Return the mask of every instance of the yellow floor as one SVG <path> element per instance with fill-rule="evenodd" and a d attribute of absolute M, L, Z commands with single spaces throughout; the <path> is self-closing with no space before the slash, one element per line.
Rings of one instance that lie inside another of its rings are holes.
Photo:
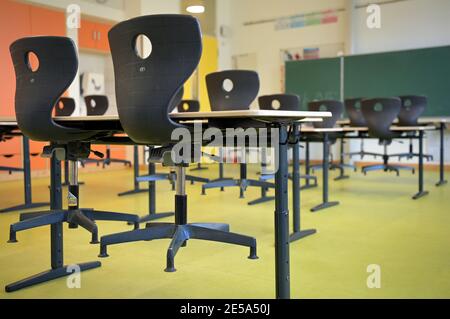
<path fill-rule="evenodd" d="M 398 178 L 393 175 L 377 172 L 364 177 L 361 173 L 351 173 L 351 179 L 338 182 L 331 181 L 331 200 L 340 200 L 340 206 L 314 214 L 308 210 L 321 201 L 321 189 L 315 189 L 302 192 L 302 228 L 317 228 L 318 234 L 291 245 L 291 289 L 293 298 L 450 298 L 450 185 L 439 188 L 434 186 L 438 174 L 426 173 L 426 188 L 431 191 L 429 196 L 418 201 L 410 200 L 416 189 L 417 177 L 405 172 Z M 224 222 L 230 224 L 233 231 L 257 237 L 259 260 L 247 260 L 247 248 L 192 240 L 187 247 L 180 250 L 176 259 L 177 273 L 165 273 L 165 254 L 170 240 L 132 243 L 109 247 L 110 257 L 102 260 L 102 267 L 83 273 L 81 289 L 68 289 L 64 278 L 9 294 L 0 289 L 0 298 L 274 298 L 273 202 L 251 207 L 245 203 L 259 195 L 257 188 L 248 190 L 246 199 L 238 199 L 238 188 L 228 189 L 223 193 L 218 190 L 209 190 L 207 196 L 201 196 L 200 184 L 188 185 L 189 201 L 189 222 Z M 49 227 L 18 233 L 18 244 L 7 244 L 9 225 L 18 220 L 18 213 L 0 214 L 0 286 L 47 269 L 49 265 Z M 144 214 L 147 209 L 147 193 L 119 198 L 116 193 L 132 188 L 132 169 L 113 171 L 106 169 L 97 173 L 81 174 L 81 179 L 87 183 L 81 188 L 82 206 L 100 209 Z M 65 262 L 72 263 L 97 260 L 98 246 L 89 244 L 89 234 L 82 229 L 70 230 L 65 225 Z M 0 207 L 15 205 L 22 200 L 22 182 L 0 182 Z M 157 211 L 173 210 L 173 195 L 168 182 L 158 182 Z M 365 270 L 369 264 L 381 265 L 381 289 L 368 289 L 366 283 L 368 274 Z M 34 200 L 39 201 L 48 199 L 47 178 L 33 180 Z M 122 223 L 98 222 L 101 235 L 130 229 Z M 194 173 L 212 177 L 217 175 L 217 166 L 210 166 L 210 170 Z M 237 175 L 238 167 L 229 164 L 226 168 L 227 176 Z"/>

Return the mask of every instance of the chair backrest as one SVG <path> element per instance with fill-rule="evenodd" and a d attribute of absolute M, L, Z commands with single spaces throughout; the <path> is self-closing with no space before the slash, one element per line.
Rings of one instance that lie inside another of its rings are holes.
<path fill-rule="evenodd" d="M 353 127 L 366 127 L 367 125 L 366 121 L 362 113 L 361 108 L 361 102 L 364 98 L 350 98 L 345 100 L 345 108 L 350 121 L 350 125 Z"/>
<path fill-rule="evenodd" d="M 95 115 L 99 116 L 103 115 L 107 112 L 109 105 L 108 97 L 105 95 L 89 95 L 84 97 L 86 107 L 87 115 L 90 116 L 95 116 Z"/>
<path fill-rule="evenodd" d="M 78 60 L 75 46 L 72 40 L 66 37 L 29 37 L 20 39 L 11 44 L 10 51 L 14 66 L 16 78 L 15 111 L 18 125 L 22 132 L 32 140 L 42 141 L 65 142 L 82 139 L 96 134 L 91 131 L 87 131 L 65 127 L 54 122 L 52 118 L 52 110 L 62 95 L 69 87 L 76 75 L 78 66 Z M 30 59 L 31 52 L 38 58 L 38 68 L 33 71 Z"/>
<path fill-rule="evenodd" d="M 394 135 L 390 129 L 393 122 L 397 117 L 400 112 L 401 106 L 401 100 L 398 98 L 374 98 L 372 99 L 366 99 L 362 101 L 362 111 L 368 127 L 369 129 L 369 135 L 383 140 L 390 140 Z"/>
<path fill-rule="evenodd" d="M 57 103 L 55 107 L 55 115 L 58 116 L 71 116 L 73 113 L 75 109 L 75 101 L 73 98 L 67 97 L 61 97 Z"/>
<path fill-rule="evenodd" d="M 200 104 L 199 101 L 195 100 L 181 100 L 177 107 L 178 112 L 182 113 L 185 112 L 199 112 L 200 108 Z"/>
<path fill-rule="evenodd" d="M 259 108 L 262 110 L 271 110 L 294 111 L 300 111 L 300 99 L 298 95 L 286 94 L 277 94 L 273 95 L 267 95 L 258 97 Z"/>
<path fill-rule="evenodd" d="M 171 144 L 171 134 L 173 129 L 184 126 L 171 120 L 168 114 L 172 111 L 176 104 L 174 102 L 180 89 L 196 68 L 200 60 L 202 49 L 202 43 L 200 27 L 196 18 L 186 15 L 152 15 L 138 17 L 119 23 L 109 31 L 109 39 L 115 74 L 117 108 L 122 126 L 130 138 L 138 143 L 153 145 L 162 145 Z M 140 58 L 135 49 L 140 35 L 146 36 L 151 42 L 151 54 L 146 58 Z"/>
<path fill-rule="evenodd" d="M 322 122 L 313 122 L 313 126 L 316 128 L 333 128 L 338 120 L 341 118 L 344 110 L 344 106 L 341 101 L 333 100 L 321 100 L 317 101 L 313 101 L 308 103 L 308 111 L 324 112 L 323 111 L 332 113 L 332 117 L 328 118 L 324 118 Z"/>
<path fill-rule="evenodd" d="M 259 91 L 259 77 L 257 73 L 253 71 L 243 70 L 229 70 L 225 71 L 215 72 L 206 76 L 206 82 L 208 94 L 212 111 L 248 110 L 251 104 L 257 96 Z"/>
<path fill-rule="evenodd" d="M 416 126 L 418 123 L 418 118 L 422 115 L 425 110 L 427 106 L 428 100 L 426 96 L 409 96 L 400 96 L 401 102 L 401 110 L 398 116 L 400 126 Z"/>

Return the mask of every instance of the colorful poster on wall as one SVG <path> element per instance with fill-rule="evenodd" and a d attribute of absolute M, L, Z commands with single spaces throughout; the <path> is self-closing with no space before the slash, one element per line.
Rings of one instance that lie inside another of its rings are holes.
<path fill-rule="evenodd" d="M 338 13 L 342 11 L 342 9 L 330 9 L 325 11 L 306 13 L 308 14 L 302 14 L 279 18 L 275 20 L 275 29 L 276 31 L 291 29 L 308 27 L 309 26 L 337 23 L 339 19 Z"/>

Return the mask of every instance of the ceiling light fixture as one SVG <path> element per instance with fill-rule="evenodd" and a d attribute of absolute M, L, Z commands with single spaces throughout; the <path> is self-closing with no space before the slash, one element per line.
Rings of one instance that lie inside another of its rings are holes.
<path fill-rule="evenodd" d="M 202 5 L 191 5 L 186 8 L 186 10 L 187 12 L 192 13 L 204 13 L 205 11 L 205 7 Z"/>

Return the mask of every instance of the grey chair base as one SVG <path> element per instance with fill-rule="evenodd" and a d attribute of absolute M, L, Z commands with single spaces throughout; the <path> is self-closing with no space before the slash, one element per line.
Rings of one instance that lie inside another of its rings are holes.
<path fill-rule="evenodd" d="M 245 179 L 219 179 L 221 180 L 212 181 L 203 185 L 202 186 L 202 195 L 206 195 L 206 189 L 219 188 L 222 190 L 226 187 L 240 187 L 240 198 L 245 198 L 244 193 L 248 187 L 261 187 L 266 189 L 275 187 L 273 183 L 271 183 L 259 180 Z"/>
<path fill-rule="evenodd" d="M 27 278 L 10 284 L 5 287 L 5 292 L 12 292 L 31 286 L 53 280 L 59 278 L 71 275 L 75 271 L 72 269 L 73 265 L 70 266 L 66 265 L 64 266 L 48 270 Z M 84 271 L 100 267 L 102 262 L 96 261 L 92 262 L 82 263 L 77 263 L 78 269 L 76 269 L 80 271 Z"/>
<path fill-rule="evenodd" d="M 347 179 L 350 177 L 347 175 L 345 175 L 345 168 L 347 168 L 352 169 L 355 173 L 357 170 L 356 166 L 349 164 L 342 164 L 330 163 L 329 165 L 329 169 L 332 170 L 340 170 L 340 175 L 333 180 L 337 181 L 345 179 Z M 313 165 L 309 168 L 312 170 L 313 174 L 315 170 L 321 170 L 323 166 L 322 164 L 318 164 L 317 165 Z"/>
<path fill-rule="evenodd" d="M 345 155 L 350 157 L 351 159 L 354 156 L 358 156 L 362 159 L 364 159 L 365 156 L 373 156 L 375 158 L 384 156 L 383 155 L 383 154 L 368 152 L 362 151 L 357 152 L 345 153 Z"/>
<path fill-rule="evenodd" d="M 95 244 L 99 243 L 98 238 L 98 229 L 95 221 L 99 220 L 108 221 L 115 221 L 132 222 L 136 230 L 139 228 L 139 217 L 136 215 L 120 213 L 100 211 L 89 209 L 68 210 L 62 209 L 60 210 L 53 210 L 42 212 L 25 213 L 20 215 L 20 221 L 11 225 L 10 228 L 10 234 L 9 243 L 17 243 L 17 232 L 39 227 L 65 222 L 69 223 L 69 228 L 76 228 L 80 226 L 88 231 L 92 234 L 91 240 L 91 244 Z"/>
<path fill-rule="evenodd" d="M 399 161 L 400 160 L 404 158 L 409 159 L 409 160 L 415 158 L 413 157 L 418 157 L 421 155 L 417 153 L 403 153 L 401 154 L 394 154 L 389 156 L 392 157 L 398 157 Z M 433 161 L 434 157 L 432 155 L 424 154 L 423 156 L 425 160 L 429 161 Z"/>
<path fill-rule="evenodd" d="M 105 166 L 108 166 L 112 164 L 113 163 L 121 163 L 125 165 L 126 166 L 131 167 L 132 165 L 131 161 L 120 159 L 111 158 L 107 158 L 103 160 L 103 168 L 105 168 Z"/>
<path fill-rule="evenodd" d="M 382 170 L 386 172 L 392 172 L 392 171 L 396 172 L 397 176 L 401 175 L 400 174 L 400 170 L 405 170 L 412 171 L 413 175 L 415 172 L 415 168 L 412 167 L 397 165 L 383 164 L 379 164 L 377 165 L 373 165 L 362 167 L 362 173 L 367 174 L 367 172 L 373 171 Z"/>
<path fill-rule="evenodd" d="M 427 191 L 423 191 L 419 192 L 412 197 L 412 199 L 416 200 L 428 195 L 430 193 Z"/>
<path fill-rule="evenodd" d="M 104 236 L 101 237 L 100 252 L 99 257 L 103 258 L 108 257 L 107 248 L 110 245 L 129 242 L 144 241 L 148 241 L 160 239 L 172 239 L 167 252 L 167 265 L 165 271 L 170 272 L 176 271 L 174 259 L 180 247 L 184 246 L 186 242 L 191 239 L 196 239 L 226 243 L 237 245 L 245 246 L 250 248 L 250 252 L 249 259 L 257 259 L 256 244 L 256 239 L 247 236 L 229 232 L 229 225 L 225 224 L 185 224 L 179 225 L 171 223 L 148 223 L 145 229 L 141 229 Z"/>

